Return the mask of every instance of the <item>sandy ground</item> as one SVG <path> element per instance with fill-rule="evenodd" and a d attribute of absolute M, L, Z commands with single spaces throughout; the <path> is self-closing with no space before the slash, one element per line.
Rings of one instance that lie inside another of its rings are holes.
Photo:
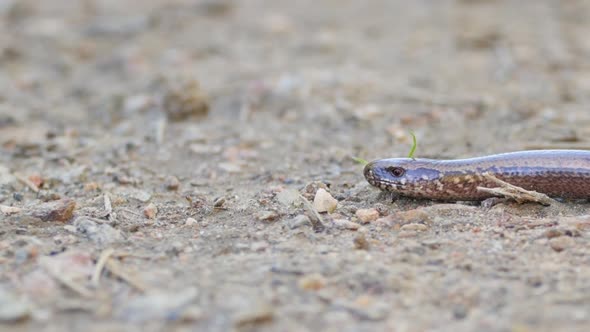
<path fill-rule="evenodd" d="M 408 155 L 411 129 L 417 134 L 419 157 L 454 158 L 533 148 L 590 148 L 590 3 L 583 1 L 515 1 L 485 0 L 441 1 L 276 1 L 100 0 L 68 1 L 0 0 L 0 329 L 9 331 L 160 331 L 164 330 L 243 331 L 587 331 L 590 324 L 590 221 L 587 203 L 565 202 L 550 206 L 501 204 L 492 208 L 402 199 L 394 202 L 364 182 L 361 167 L 351 157 L 370 159 Z M 305 205 L 322 188 L 339 201 L 335 210 L 317 217 Z"/>

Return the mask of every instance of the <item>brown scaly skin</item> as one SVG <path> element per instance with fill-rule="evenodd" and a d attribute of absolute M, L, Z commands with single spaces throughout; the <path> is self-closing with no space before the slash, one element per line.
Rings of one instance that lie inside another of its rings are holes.
<path fill-rule="evenodd" d="M 546 194 L 550 196 L 574 199 L 590 199 L 590 151 L 576 150 L 537 150 L 507 153 L 467 159 L 447 160 L 398 158 L 374 160 L 364 167 L 364 176 L 371 185 L 403 196 L 448 201 L 477 201 L 492 197 L 490 194 L 478 191 L 476 187 L 497 187 L 498 185 L 484 178 L 483 174 L 488 173 L 501 180 L 522 188 Z"/>

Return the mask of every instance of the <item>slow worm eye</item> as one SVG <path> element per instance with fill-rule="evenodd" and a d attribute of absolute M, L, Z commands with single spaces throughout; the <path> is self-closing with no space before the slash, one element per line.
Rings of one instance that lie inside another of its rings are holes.
<path fill-rule="evenodd" d="M 398 177 L 400 177 L 405 174 L 405 169 L 404 169 L 400 167 L 390 167 L 387 169 L 393 176 Z"/>

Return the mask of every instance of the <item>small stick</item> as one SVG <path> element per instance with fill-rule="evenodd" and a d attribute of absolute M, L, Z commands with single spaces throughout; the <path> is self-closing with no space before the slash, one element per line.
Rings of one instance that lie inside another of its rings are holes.
<path fill-rule="evenodd" d="M 160 256 L 145 255 L 137 254 L 129 252 L 117 252 L 112 254 L 112 257 L 120 258 L 124 258 L 128 257 L 140 259 L 160 259 L 165 257 L 164 255 Z"/>
<path fill-rule="evenodd" d="M 113 211 L 111 199 L 109 193 L 105 193 L 104 196 L 104 206 L 105 210 L 104 215 L 107 216 L 108 220 L 110 223 L 114 223 L 116 219 L 116 215 Z"/>
<path fill-rule="evenodd" d="M 20 173 L 14 173 L 14 175 L 18 181 L 22 182 L 24 184 L 32 190 L 33 192 L 38 193 L 40 190 L 38 186 L 37 186 L 31 181 Z"/>
<path fill-rule="evenodd" d="M 111 256 L 114 252 L 113 248 L 108 248 L 102 252 L 96 264 L 96 266 L 91 280 L 93 285 L 96 287 L 100 286 L 99 285 L 101 275 L 104 268 L 104 267 Z"/>
<path fill-rule="evenodd" d="M 110 197 L 108 193 L 105 193 L 104 196 L 104 200 L 105 214 L 110 215 L 112 212 L 112 205 Z"/>
<path fill-rule="evenodd" d="M 481 187 L 477 187 L 477 190 L 497 196 L 501 196 L 515 200 L 516 202 L 520 204 L 528 202 L 535 202 L 547 206 L 548 206 L 556 202 L 546 195 L 535 191 L 529 191 L 501 180 L 488 173 L 484 173 L 483 176 L 487 179 L 499 185 L 500 187 L 493 188 Z"/>
<path fill-rule="evenodd" d="M 302 195 L 300 193 L 299 197 L 303 202 L 305 206 L 317 219 L 311 218 L 310 219 L 313 228 L 316 232 L 320 232 L 324 230 L 325 228 L 323 219 L 319 212 L 315 209 L 311 203 Z"/>

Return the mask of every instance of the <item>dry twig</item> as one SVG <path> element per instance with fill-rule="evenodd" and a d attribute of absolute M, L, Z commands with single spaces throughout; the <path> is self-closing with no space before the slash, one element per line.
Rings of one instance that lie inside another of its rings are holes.
<path fill-rule="evenodd" d="M 529 191 L 501 180 L 488 173 L 484 173 L 483 176 L 487 179 L 499 185 L 500 187 L 491 188 L 483 187 L 477 187 L 477 190 L 497 196 L 505 197 L 513 200 L 520 204 L 529 202 L 533 202 L 548 206 L 556 202 L 546 195 L 535 191 Z"/>
<path fill-rule="evenodd" d="M 26 185 L 28 187 L 34 192 L 37 193 L 40 191 L 39 187 L 27 178 L 21 174 L 19 173 L 14 173 L 15 178 L 19 181 Z"/>
<path fill-rule="evenodd" d="M 304 196 L 300 194 L 299 196 L 300 198 L 303 202 L 305 206 L 315 217 L 316 218 L 310 218 L 311 223 L 313 228 L 316 232 L 320 232 L 324 230 L 325 228 L 322 216 L 320 214 L 313 206 Z"/>
<path fill-rule="evenodd" d="M 112 248 L 108 248 L 103 251 L 100 256 L 96 264 L 96 266 L 94 272 L 92 276 L 92 284 L 96 287 L 100 286 L 99 285 L 101 275 L 105 265 L 112 255 L 113 255 L 114 251 Z"/>

